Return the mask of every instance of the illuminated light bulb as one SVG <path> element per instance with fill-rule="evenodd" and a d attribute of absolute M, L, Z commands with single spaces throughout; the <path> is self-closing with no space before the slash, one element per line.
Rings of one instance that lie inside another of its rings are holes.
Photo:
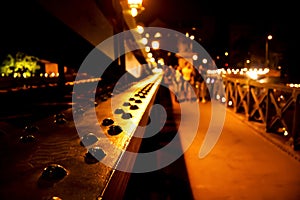
<path fill-rule="evenodd" d="M 138 10 L 135 8 L 131 8 L 131 13 L 132 17 L 136 17 L 138 14 Z"/>
<path fill-rule="evenodd" d="M 222 101 L 221 99 L 222 103 L 224 103 L 226 102 L 226 98 L 224 97 L 222 97 Z"/>
<path fill-rule="evenodd" d="M 137 31 L 140 35 L 141 34 L 144 32 L 144 28 L 142 26 L 138 25 L 137 27 Z"/>
<path fill-rule="evenodd" d="M 148 39 L 146 38 L 142 38 L 141 41 L 142 44 L 145 45 L 148 43 Z"/>
<path fill-rule="evenodd" d="M 159 45 L 160 46 L 158 41 L 152 41 L 151 45 L 152 43 L 152 48 L 155 49 L 159 49 Z"/>

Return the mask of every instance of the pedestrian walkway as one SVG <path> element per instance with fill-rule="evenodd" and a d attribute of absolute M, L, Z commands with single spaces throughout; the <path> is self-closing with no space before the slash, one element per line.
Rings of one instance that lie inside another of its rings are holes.
<path fill-rule="evenodd" d="M 241 121 L 231 112 L 227 112 L 225 124 L 221 135 L 217 143 L 213 149 L 205 158 L 201 159 L 198 157 L 200 144 L 203 140 L 209 121 L 209 117 L 202 117 L 198 134 L 192 145 L 184 155 L 191 188 L 195 199 L 276 199 L 288 199 L 293 200 L 300 199 L 300 162 L 295 159 L 264 138 L 257 132 Z M 205 105 L 201 105 L 201 116 L 209 113 L 209 104 Z"/>
<path fill-rule="evenodd" d="M 300 199 L 300 163 L 298 157 L 298 152 L 292 152 L 278 140 L 269 133 L 264 133 L 259 127 L 244 121 L 241 117 L 227 109 L 224 127 L 217 143 L 209 154 L 203 158 L 199 158 L 199 151 L 209 126 L 211 118 L 211 102 L 199 105 L 200 119 L 199 128 L 197 134 L 190 147 L 184 152 L 183 156 L 170 165 L 158 171 L 142 174 L 133 174 L 127 192 L 129 199 L 190 199 L 201 200 L 230 199 L 257 200 L 262 199 L 283 200 L 296 200 Z M 175 125 L 179 126 L 180 119 L 175 117 L 180 114 L 180 105 L 175 100 L 173 96 L 170 96 L 172 103 L 167 105 L 172 106 L 172 113 L 173 119 L 169 119 L 168 123 L 165 128 L 160 134 L 170 133 L 170 129 L 176 130 Z M 179 135 L 189 137 L 190 131 Z M 181 138 L 180 143 L 184 146 L 183 142 L 185 138 Z M 156 140 L 153 144 L 160 141 Z"/>

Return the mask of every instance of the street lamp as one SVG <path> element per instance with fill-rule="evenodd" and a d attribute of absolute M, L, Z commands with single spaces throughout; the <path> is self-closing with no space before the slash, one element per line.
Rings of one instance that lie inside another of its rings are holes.
<path fill-rule="evenodd" d="M 136 17 L 138 14 L 140 10 L 144 10 L 144 7 L 142 6 L 143 0 L 127 0 L 128 5 L 131 10 L 131 15 L 134 17 Z"/>
<path fill-rule="evenodd" d="M 128 0 L 128 2 L 127 0 L 128 4 L 130 7 L 131 9 L 133 7 L 138 8 L 142 7 L 142 4 L 143 0 Z"/>
<path fill-rule="evenodd" d="M 266 40 L 265 49 L 265 67 L 268 67 L 269 63 L 269 40 L 272 40 L 273 35 L 272 37 L 272 35 L 268 35 Z"/>

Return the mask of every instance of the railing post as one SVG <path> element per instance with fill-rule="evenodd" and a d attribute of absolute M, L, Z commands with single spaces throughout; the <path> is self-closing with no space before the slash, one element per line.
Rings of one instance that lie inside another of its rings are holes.
<path fill-rule="evenodd" d="M 300 150 L 300 124 L 298 123 L 300 120 L 300 93 L 296 93 L 295 98 L 295 109 L 293 119 L 294 117 L 293 122 L 292 134 L 293 138 L 293 146 L 294 150 Z"/>
<path fill-rule="evenodd" d="M 271 109 L 272 109 L 271 95 L 273 88 L 269 88 L 267 94 L 266 110 L 266 132 L 272 132 L 270 124 L 272 120 L 272 116 L 275 116 L 271 113 L 273 113 Z"/>
<path fill-rule="evenodd" d="M 239 100 L 238 89 L 237 90 L 239 83 L 238 85 L 237 81 L 234 81 L 234 98 L 236 102 L 234 104 L 234 112 L 237 113 L 238 111 Z"/>
<path fill-rule="evenodd" d="M 248 83 L 248 87 L 247 102 L 248 109 L 247 116 L 247 120 L 249 121 L 253 120 L 251 117 L 251 112 L 253 109 L 255 102 L 251 94 L 251 93 L 252 88 L 254 88 L 254 86 L 251 86 L 249 82 Z"/>

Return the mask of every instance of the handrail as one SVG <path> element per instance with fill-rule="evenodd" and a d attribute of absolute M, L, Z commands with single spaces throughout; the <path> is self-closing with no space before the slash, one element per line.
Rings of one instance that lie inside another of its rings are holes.
<path fill-rule="evenodd" d="M 220 101 L 220 95 L 225 97 L 227 107 L 234 110 L 234 112 L 244 114 L 249 121 L 255 121 L 264 124 L 267 132 L 281 135 L 290 143 L 294 150 L 300 150 L 300 127 L 298 124 L 300 117 L 300 87 L 291 87 L 287 84 L 281 83 L 266 83 L 239 76 L 209 76 L 208 74 L 207 78 L 216 79 L 212 82 L 208 82 L 207 85 L 211 98 L 216 99 L 216 95 Z M 222 83 L 223 87 L 220 89 L 216 83 Z"/>

